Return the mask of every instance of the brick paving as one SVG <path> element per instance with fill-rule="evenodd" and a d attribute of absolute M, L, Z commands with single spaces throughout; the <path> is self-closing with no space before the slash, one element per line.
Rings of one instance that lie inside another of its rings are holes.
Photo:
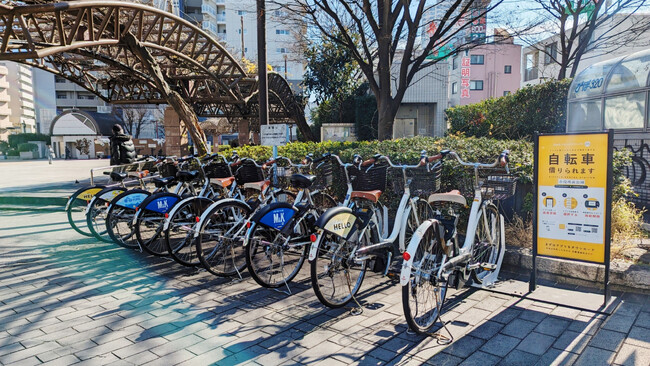
<path fill-rule="evenodd" d="M 400 287 L 394 280 L 371 273 L 364 283 L 360 299 L 364 307 L 363 315 L 349 315 L 348 309 L 330 310 L 321 306 L 311 291 L 307 265 L 291 287 L 292 295 L 260 288 L 248 277 L 241 281 L 217 278 L 206 272 L 184 268 L 165 259 L 156 258 L 80 236 L 70 230 L 63 212 L 1 211 L 0 216 L 0 365 L 205 365 L 267 365 L 290 364 L 329 365 L 361 364 L 366 365 L 400 364 L 459 365 L 650 365 L 650 296 L 623 294 L 624 303 L 609 317 L 485 291 L 466 288 L 452 294 L 443 317 L 455 339 L 454 344 L 442 346 L 433 337 L 419 337 L 408 332 L 403 318 Z"/>

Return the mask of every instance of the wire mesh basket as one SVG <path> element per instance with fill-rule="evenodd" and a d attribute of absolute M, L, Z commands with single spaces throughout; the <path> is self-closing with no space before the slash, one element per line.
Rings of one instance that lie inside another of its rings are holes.
<path fill-rule="evenodd" d="M 272 186 L 277 188 L 286 189 L 291 189 L 292 187 L 290 182 L 290 178 L 293 174 L 300 173 L 296 168 L 289 166 L 269 166 L 269 172 L 268 176 Z"/>
<path fill-rule="evenodd" d="M 436 164 L 430 169 L 425 166 L 413 169 L 406 169 L 406 178 L 411 180 L 409 187 L 412 195 L 418 196 L 426 199 L 430 194 L 440 191 L 441 186 L 442 164 Z M 394 185 L 396 194 L 402 194 L 404 191 L 404 178 L 400 170 L 399 175 L 395 174 L 392 178 Z"/>
<path fill-rule="evenodd" d="M 264 179 L 264 175 L 262 169 L 257 167 L 254 162 L 250 161 L 244 161 L 237 169 L 234 174 L 238 185 L 243 186 L 243 184 L 247 183 L 263 181 Z"/>
<path fill-rule="evenodd" d="M 479 183 L 483 197 L 488 199 L 499 200 L 504 200 L 514 195 L 516 190 L 516 183 L 517 179 L 512 175 L 505 173 L 496 173 L 492 171 L 487 174 L 479 174 Z"/>
<path fill-rule="evenodd" d="M 204 166 L 204 170 L 207 178 L 227 178 L 232 176 L 231 170 L 228 164 L 224 162 L 214 162 L 214 161 Z"/>
<path fill-rule="evenodd" d="M 331 158 L 330 158 L 312 167 L 311 173 L 317 177 L 313 183 L 311 188 L 315 190 L 324 190 L 332 187 L 334 179 L 334 166 Z"/>
<path fill-rule="evenodd" d="M 348 167 L 348 173 L 352 182 L 353 191 L 370 191 L 377 190 L 384 191 L 386 187 L 387 173 L 388 165 L 376 165 L 369 168 L 363 167 L 360 169 L 353 167 Z"/>
<path fill-rule="evenodd" d="M 172 162 L 162 162 L 158 167 L 159 176 L 162 177 L 175 177 L 178 171 L 178 167 Z"/>

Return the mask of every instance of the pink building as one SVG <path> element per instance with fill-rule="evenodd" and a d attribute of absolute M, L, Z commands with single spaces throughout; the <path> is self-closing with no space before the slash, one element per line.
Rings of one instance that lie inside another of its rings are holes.
<path fill-rule="evenodd" d="M 465 105 L 475 103 L 486 99 L 503 96 L 513 92 L 519 88 L 521 80 L 520 66 L 521 62 L 521 46 L 513 44 L 511 36 L 498 42 L 481 45 L 458 54 L 452 60 L 450 69 L 449 88 L 449 106 Z"/>

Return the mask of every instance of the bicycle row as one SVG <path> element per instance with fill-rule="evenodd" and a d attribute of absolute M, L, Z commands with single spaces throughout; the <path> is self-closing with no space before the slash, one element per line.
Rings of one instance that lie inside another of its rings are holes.
<path fill-rule="evenodd" d="M 405 318 L 411 329 L 422 334 L 430 333 L 441 312 L 448 286 L 459 287 L 471 278 L 477 284 L 495 282 L 505 248 L 502 218 L 494 202 L 513 195 L 517 182 L 508 169 L 508 150 L 490 164 L 464 162 L 456 153 L 444 150 L 432 157 L 423 151 L 418 162 L 411 165 L 393 163 L 389 157 L 377 154 L 366 161 L 356 154 L 350 163 L 345 163 L 335 154 L 325 154 L 318 158 L 308 154 L 298 165 L 285 157 L 274 158 L 261 164 L 249 158 L 240 158 L 235 151 L 230 158 L 217 154 L 202 157 L 148 159 L 144 165 L 149 168 L 130 172 L 114 171 L 109 174 L 115 184 L 82 188 L 69 199 L 66 209 L 71 226 L 79 233 L 158 256 L 168 256 L 181 265 L 204 268 L 214 275 L 243 278 L 245 269 L 259 285 L 269 288 L 284 288 L 291 294 L 290 284 L 308 259 L 313 290 L 321 303 L 335 309 L 356 302 L 355 312 L 363 310 L 356 298 L 368 269 L 388 274 L 393 264 L 401 262 L 400 280 Z M 471 196 L 466 197 L 456 190 L 440 194 L 443 163 L 450 158 L 460 166 L 472 168 Z M 389 171 L 399 199 L 396 209 L 386 200 Z M 473 197 L 466 228 L 462 234 L 458 226 L 469 197 Z M 128 182 L 136 186 L 129 189 Z"/>

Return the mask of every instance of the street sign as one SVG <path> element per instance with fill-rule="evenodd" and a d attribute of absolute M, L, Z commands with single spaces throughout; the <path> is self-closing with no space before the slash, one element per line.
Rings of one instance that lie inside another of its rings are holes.
<path fill-rule="evenodd" d="M 545 256 L 601 264 L 605 264 L 605 295 L 607 304 L 609 297 L 608 288 L 610 256 L 611 212 L 613 139 L 613 130 L 606 133 L 585 133 L 537 135 L 535 142 L 535 168 L 534 172 L 535 194 L 535 218 L 533 224 L 533 270 L 531 278 L 530 290 L 534 291 L 536 279 L 536 256 Z"/>
<path fill-rule="evenodd" d="M 286 144 L 289 140 L 289 129 L 287 124 L 271 124 L 269 125 L 261 125 L 260 131 L 261 135 L 261 145 L 268 146 L 282 146 Z"/>

